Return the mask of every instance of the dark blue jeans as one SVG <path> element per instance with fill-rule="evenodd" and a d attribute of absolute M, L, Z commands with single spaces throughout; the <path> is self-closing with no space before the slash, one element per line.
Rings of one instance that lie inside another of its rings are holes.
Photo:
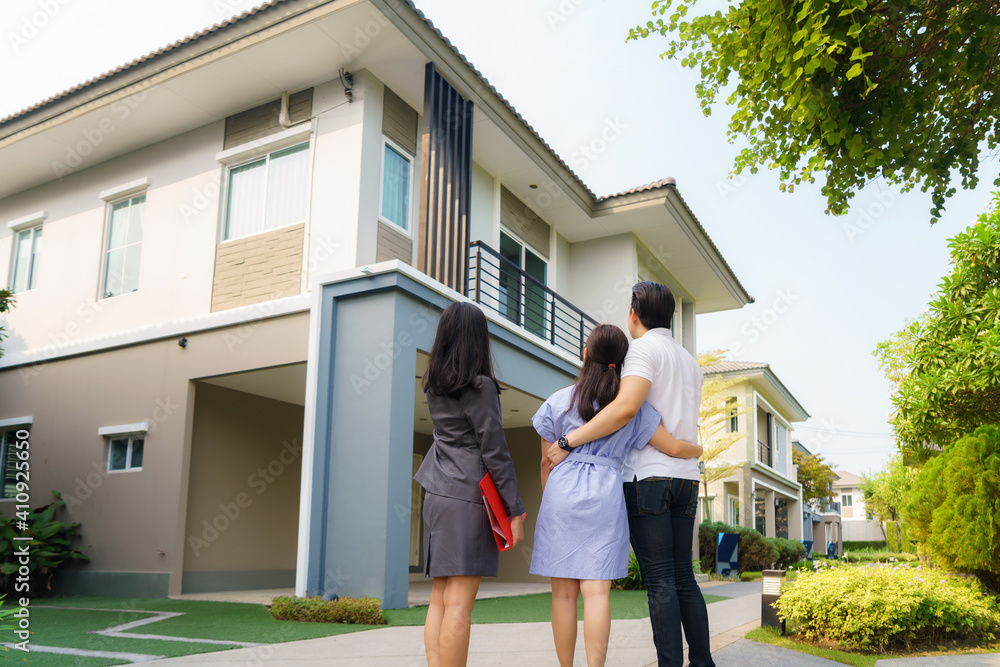
<path fill-rule="evenodd" d="M 625 483 L 624 487 L 632 547 L 636 554 L 643 580 L 647 589 L 650 618 L 660 667 L 683 667 L 682 624 L 689 650 L 689 664 L 693 667 L 715 667 L 711 656 L 708 618 L 706 604 L 692 572 L 692 539 L 698 500 L 698 481 L 675 478 L 651 478 Z"/>

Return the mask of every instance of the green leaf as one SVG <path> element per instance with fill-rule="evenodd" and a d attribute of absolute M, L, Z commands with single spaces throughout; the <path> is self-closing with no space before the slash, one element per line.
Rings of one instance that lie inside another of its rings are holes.
<path fill-rule="evenodd" d="M 846 74 L 846 78 L 849 80 L 853 79 L 860 75 L 863 71 L 861 63 L 855 63 L 848 71 Z"/>

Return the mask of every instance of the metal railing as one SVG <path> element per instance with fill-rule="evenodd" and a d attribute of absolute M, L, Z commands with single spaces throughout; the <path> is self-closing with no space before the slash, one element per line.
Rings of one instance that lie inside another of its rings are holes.
<path fill-rule="evenodd" d="M 772 449 L 771 445 L 759 440 L 757 442 L 757 457 L 759 462 L 770 467 L 772 466 Z"/>
<path fill-rule="evenodd" d="M 820 506 L 820 513 L 834 513 L 841 514 L 841 503 L 838 501 L 825 501 Z"/>
<path fill-rule="evenodd" d="M 597 322 L 578 308 L 484 243 L 476 241 L 470 244 L 467 296 L 483 306 L 492 310 L 525 330 L 574 355 L 581 356 L 587 338 Z"/>

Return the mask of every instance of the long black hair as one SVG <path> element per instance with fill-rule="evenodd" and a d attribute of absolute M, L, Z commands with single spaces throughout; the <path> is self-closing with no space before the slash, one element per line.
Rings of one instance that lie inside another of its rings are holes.
<path fill-rule="evenodd" d="M 423 391 L 436 395 L 457 398 L 469 387 L 477 387 L 478 376 L 487 376 L 501 390 L 494 376 L 486 316 L 479 308 L 469 302 L 456 302 L 449 305 L 442 313 L 423 380 Z"/>
<path fill-rule="evenodd" d="M 588 337 L 586 345 L 586 357 L 573 390 L 572 403 L 585 421 L 589 421 L 602 409 L 614 400 L 619 391 L 621 370 L 628 348 L 628 339 L 619 327 L 608 324 L 599 324 L 592 331 Z M 595 400 L 598 407 L 594 408 Z"/>

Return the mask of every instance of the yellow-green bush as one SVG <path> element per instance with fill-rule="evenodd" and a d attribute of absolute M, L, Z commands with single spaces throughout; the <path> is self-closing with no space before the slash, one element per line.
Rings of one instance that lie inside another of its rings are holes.
<path fill-rule="evenodd" d="M 345 597 L 332 600 L 325 600 L 320 597 L 300 597 L 283 596 L 272 599 L 271 614 L 279 620 L 372 625 L 383 625 L 387 623 L 382 613 L 379 600 L 372 598 L 355 598 Z"/>
<path fill-rule="evenodd" d="M 877 565 L 858 567 L 838 566 L 821 568 L 815 572 L 802 572 L 786 587 L 777 603 L 780 617 L 788 622 L 789 628 L 810 639 L 830 639 L 850 648 L 880 652 L 892 648 L 943 641 L 994 641 L 1000 625 L 1000 611 L 995 600 L 986 594 L 980 584 L 973 579 L 956 577 L 930 568 Z"/>

